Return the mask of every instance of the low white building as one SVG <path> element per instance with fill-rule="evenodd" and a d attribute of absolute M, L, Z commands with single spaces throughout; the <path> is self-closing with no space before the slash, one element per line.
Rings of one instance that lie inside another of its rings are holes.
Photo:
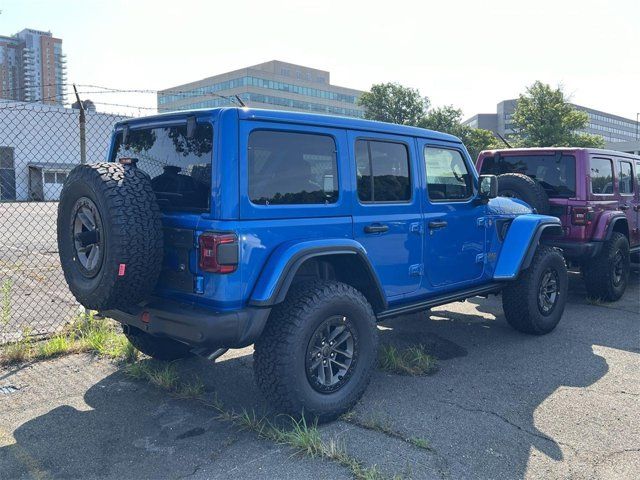
<path fill-rule="evenodd" d="M 57 106 L 16 102 L 0 103 L 0 201 L 20 201 L 35 200 L 54 201 L 58 199 L 63 182 L 68 172 L 80 162 L 80 143 L 79 110 Z M 86 150 L 88 163 L 106 160 L 113 126 L 118 121 L 128 117 L 117 115 L 86 111 Z"/>

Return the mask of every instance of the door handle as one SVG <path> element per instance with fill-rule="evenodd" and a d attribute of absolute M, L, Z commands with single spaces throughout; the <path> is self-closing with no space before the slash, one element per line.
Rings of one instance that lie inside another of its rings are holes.
<path fill-rule="evenodd" d="M 428 224 L 429 229 L 439 229 L 444 228 L 448 225 L 447 221 L 430 221 Z"/>
<path fill-rule="evenodd" d="M 367 233 L 383 233 L 388 231 L 389 230 L 389 226 L 384 224 L 374 223 L 375 224 L 371 224 L 364 227 L 364 232 Z"/>
<path fill-rule="evenodd" d="M 629 209 L 630 207 L 629 205 L 623 204 L 624 205 L 620 205 L 619 208 L 620 210 L 625 211 Z"/>

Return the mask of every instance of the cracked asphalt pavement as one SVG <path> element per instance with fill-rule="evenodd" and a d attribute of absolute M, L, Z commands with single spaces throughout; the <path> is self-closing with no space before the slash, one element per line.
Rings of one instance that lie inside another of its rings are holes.
<path fill-rule="evenodd" d="M 438 372 L 426 377 L 407 377 L 377 371 L 366 394 L 348 418 L 319 427 L 323 438 L 339 441 L 349 454 L 367 466 L 377 465 L 384 475 L 423 479 L 496 478 L 637 478 L 640 466 L 640 283 L 636 272 L 623 300 L 609 305 L 589 305 L 579 276 L 572 274 L 570 297 L 563 319 L 554 333 L 539 338 L 514 332 L 505 322 L 498 297 L 449 304 L 425 313 L 398 318 L 380 326 L 381 341 L 402 346 L 420 343 L 441 360 Z M 85 355 L 72 355 L 58 359 L 0 369 L 0 478 L 210 479 L 217 478 L 351 479 L 351 471 L 329 460 L 296 454 L 291 448 L 258 438 L 256 434 L 216 418 L 217 413 L 202 402 L 175 398 L 145 383 L 132 380 L 112 363 Z M 251 348 L 226 353 L 215 365 L 199 358 L 183 362 L 180 368 L 203 379 L 207 398 L 216 395 L 228 407 L 269 412 L 251 378 Z M 418 448 L 406 439 L 425 439 L 429 448 Z"/>

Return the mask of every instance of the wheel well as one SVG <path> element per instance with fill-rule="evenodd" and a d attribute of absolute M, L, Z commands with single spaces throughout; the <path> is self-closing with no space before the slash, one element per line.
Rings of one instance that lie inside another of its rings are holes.
<path fill-rule="evenodd" d="M 627 219 L 621 219 L 614 222 L 613 227 L 611 230 L 611 233 L 616 232 L 622 233 L 624 235 L 629 239 L 629 231 L 628 224 L 626 220 Z"/>
<path fill-rule="evenodd" d="M 299 282 L 316 279 L 325 280 L 335 280 L 352 286 L 360 291 L 367 299 L 376 313 L 385 309 L 385 301 L 377 281 L 370 269 L 358 255 L 348 254 L 329 255 L 310 258 L 300 265 L 293 279 L 292 284 Z"/>
<path fill-rule="evenodd" d="M 547 239 L 553 237 L 562 236 L 564 232 L 561 225 L 549 225 L 543 227 L 541 233 L 540 240 Z"/>

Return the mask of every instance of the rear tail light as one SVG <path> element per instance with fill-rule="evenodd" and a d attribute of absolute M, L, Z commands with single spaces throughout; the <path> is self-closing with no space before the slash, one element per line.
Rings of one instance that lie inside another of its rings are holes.
<path fill-rule="evenodd" d="M 206 272 L 226 274 L 234 272 L 237 268 L 239 255 L 238 250 L 238 240 L 236 234 L 208 232 L 206 232 L 199 236 L 199 268 Z"/>
<path fill-rule="evenodd" d="M 573 207 L 571 211 L 571 221 L 573 225 L 582 226 L 586 226 L 592 224 L 593 210 L 591 207 Z"/>

